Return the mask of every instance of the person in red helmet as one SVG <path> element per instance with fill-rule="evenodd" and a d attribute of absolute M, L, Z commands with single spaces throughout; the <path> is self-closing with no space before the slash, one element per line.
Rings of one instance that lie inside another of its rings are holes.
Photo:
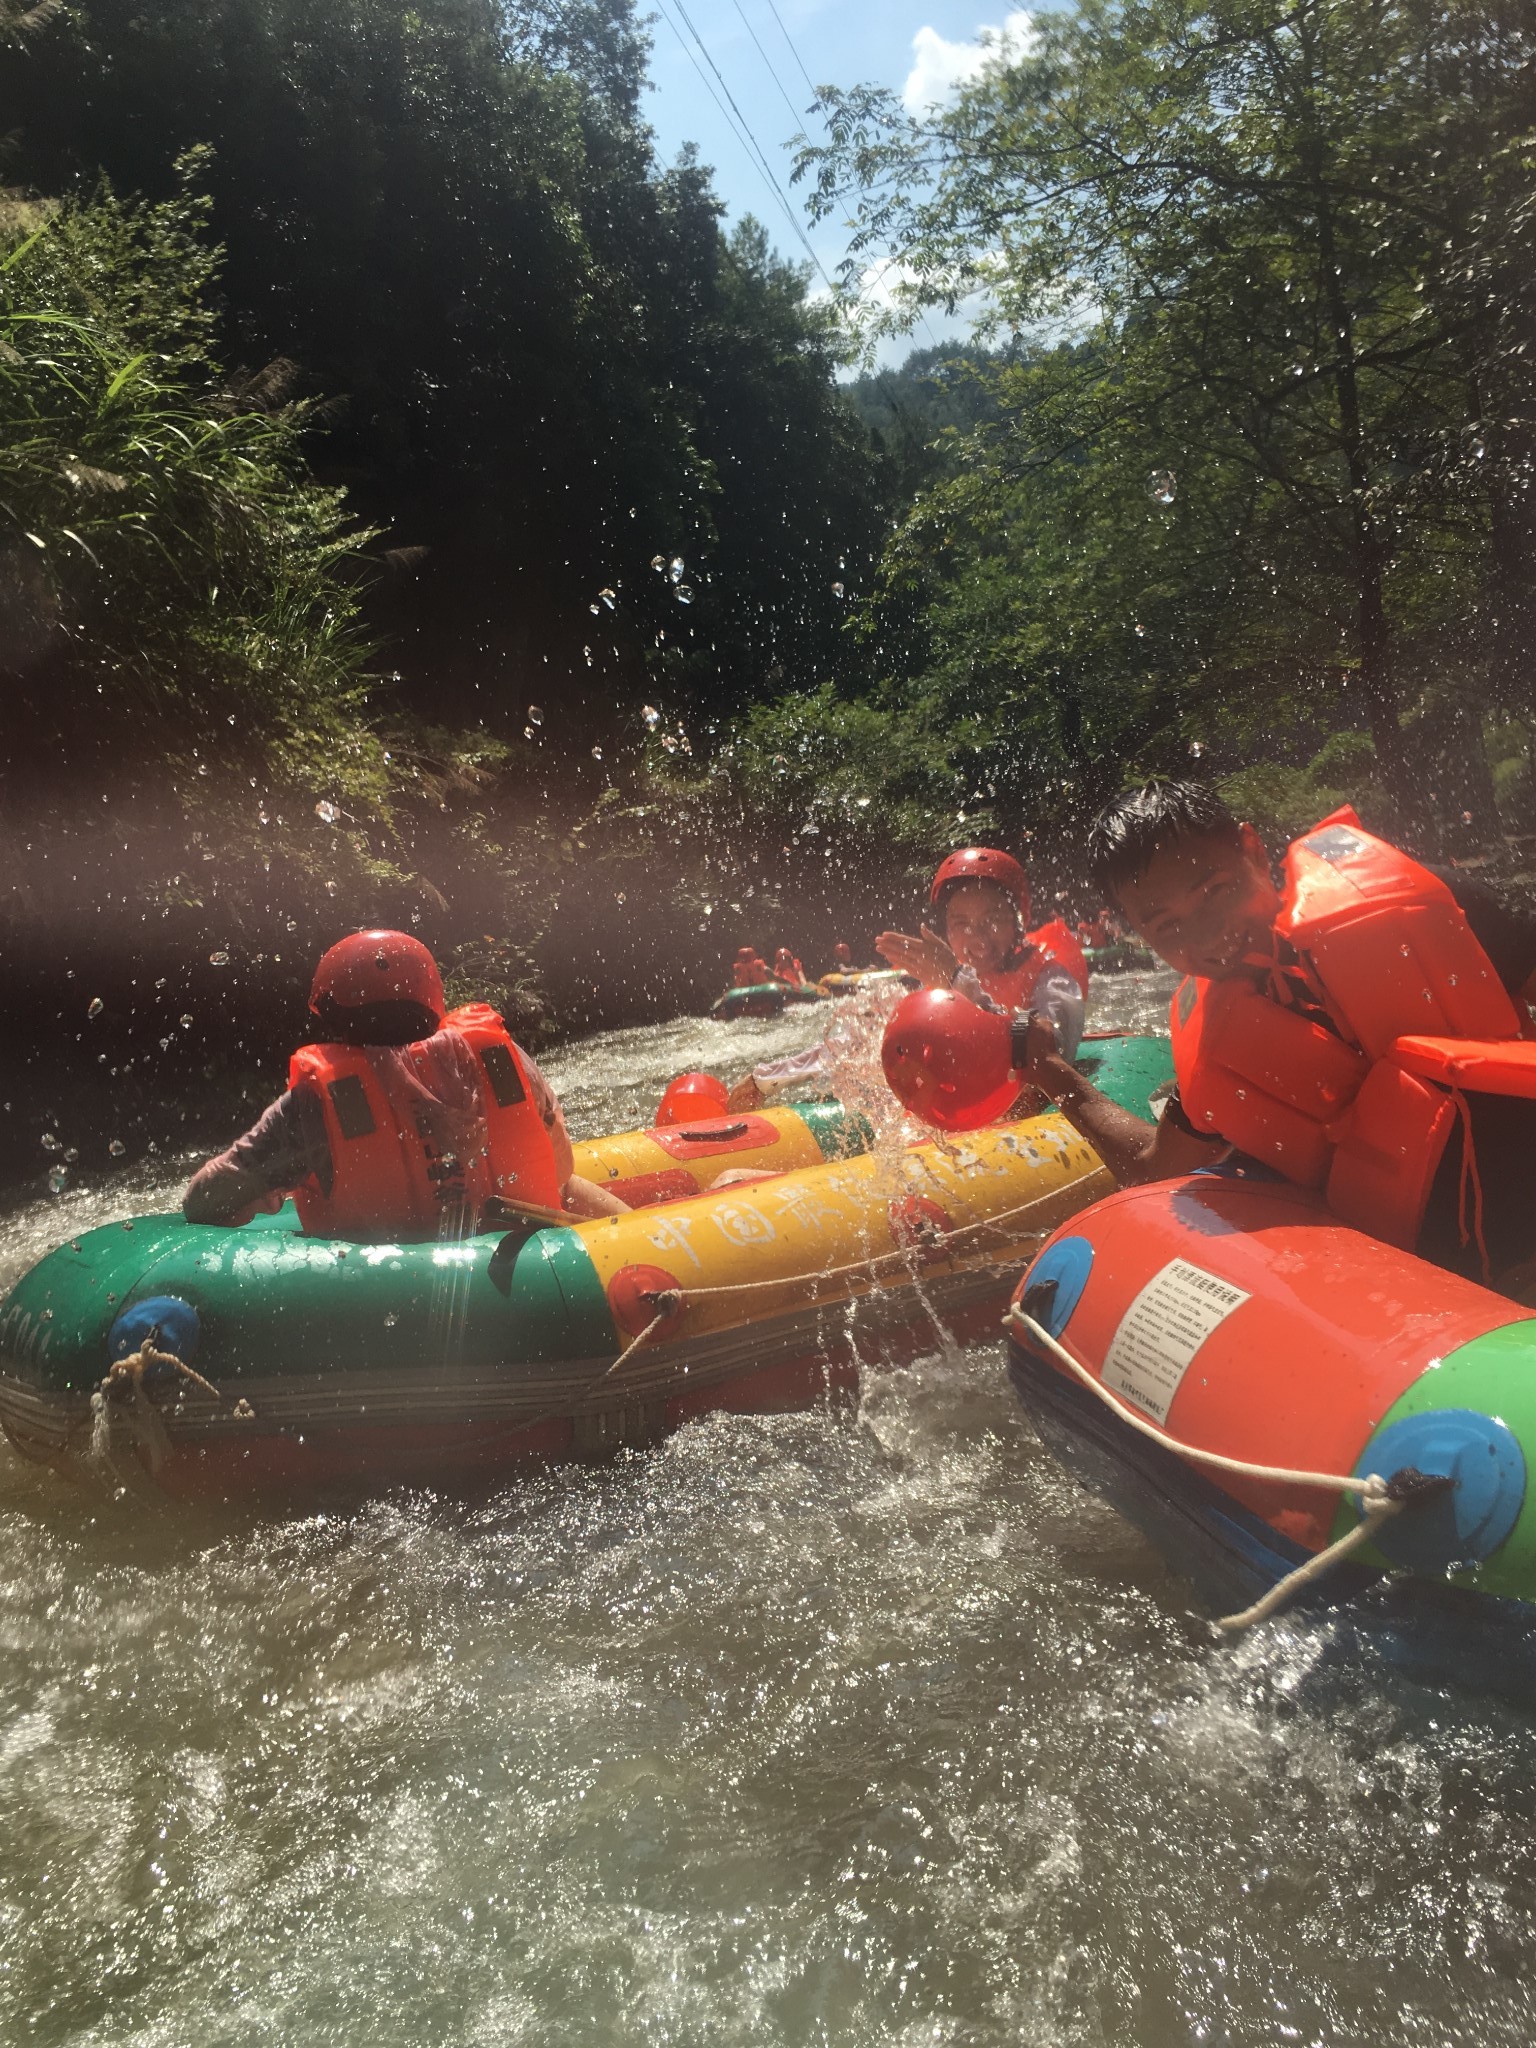
<path fill-rule="evenodd" d="M 943 935 L 924 923 L 919 937 L 888 930 L 877 939 L 877 950 L 893 966 L 918 978 L 927 987 L 952 987 L 976 1002 L 1014 1016 L 1039 1015 L 1051 1023 L 1064 1058 L 1074 1057 L 1083 1028 L 1089 974 L 1080 946 L 1060 918 L 1030 930 L 1031 890 L 1023 868 L 1010 855 L 993 848 L 965 848 L 950 855 L 938 868 L 930 888 L 930 904 L 943 924 Z"/>
<path fill-rule="evenodd" d="M 751 946 L 743 946 L 736 953 L 732 971 L 732 982 L 734 987 L 755 987 L 769 982 L 772 978 L 766 963 Z"/>
<path fill-rule="evenodd" d="M 492 1008 L 477 1002 L 448 1013 L 438 968 L 427 946 L 405 933 L 377 929 L 353 934 L 328 950 L 317 968 L 308 1004 L 320 1033 L 291 1057 L 288 1089 L 233 1146 L 201 1167 L 186 1190 L 182 1210 L 189 1222 L 227 1224 L 247 1220 L 259 1207 L 274 1210 L 291 1194 L 307 1235 L 363 1239 L 457 1236 L 473 1231 L 496 1199 L 589 1215 L 616 1213 L 628 1206 L 574 1174 L 571 1146 L 558 1101 L 533 1060 L 517 1046 Z"/>
<path fill-rule="evenodd" d="M 779 947 L 776 952 L 772 978 L 791 987 L 806 986 L 806 980 L 802 964 L 789 947 Z"/>

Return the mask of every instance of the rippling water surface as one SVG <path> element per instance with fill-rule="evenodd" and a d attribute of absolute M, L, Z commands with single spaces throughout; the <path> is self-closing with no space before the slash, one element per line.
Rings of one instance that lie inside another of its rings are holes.
<path fill-rule="evenodd" d="M 1180 1585 L 1126 1526 L 1058 1475 L 1019 1416 L 990 1343 L 870 1378 L 859 1412 L 712 1420 L 608 1467 L 539 1471 L 472 1503 L 397 1494 L 348 1513 L 278 1518 L 166 1512 L 75 1495 L 0 1451 L 0 2041 L 184 2048 L 214 2044 L 825 2044 L 1526 2043 L 1532 2036 L 1536 1747 L 1527 1718 L 1489 1702 L 1421 1689 L 1371 1663 L 1329 1664 L 1327 1626 L 1272 1625 L 1240 1648 L 1214 1648 Z M 591 1039 L 546 1062 L 584 1132 L 636 1123 L 678 1066 L 742 1067 L 805 1036 L 795 1017 L 773 1024 L 682 1023 Z M 4 1225 L 6 1280 L 68 1230 L 173 1199 L 177 1170 L 21 1208 Z M 1135 976 L 1106 986 L 1112 1022 L 1154 1014 L 1165 984 Z"/>

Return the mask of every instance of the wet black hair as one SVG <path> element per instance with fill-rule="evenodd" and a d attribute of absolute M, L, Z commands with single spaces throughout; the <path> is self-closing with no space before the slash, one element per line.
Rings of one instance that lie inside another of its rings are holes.
<path fill-rule="evenodd" d="M 1209 786 L 1182 782 L 1151 781 L 1114 799 L 1099 812 L 1088 831 L 1087 856 L 1092 879 L 1104 898 L 1118 904 L 1120 887 L 1142 875 L 1157 853 L 1186 840 L 1212 837 L 1234 846 L 1240 843 L 1242 824 Z"/>
<path fill-rule="evenodd" d="M 329 995 L 320 996 L 314 1008 L 325 1041 L 359 1046 L 368 1045 L 401 1046 L 429 1037 L 441 1027 L 442 1020 L 432 1009 L 411 1000 L 392 1000 L 351 1007 L 340 1005 Z"/>

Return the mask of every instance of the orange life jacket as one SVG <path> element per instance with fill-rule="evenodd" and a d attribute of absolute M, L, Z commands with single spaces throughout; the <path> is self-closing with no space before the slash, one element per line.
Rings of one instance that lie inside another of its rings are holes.
<path fill-rule="evenodd" d="M 1457 1116 L 1452 1097 L 1424 1076 L 1425 1062 L 1399 1056 L 1399 1040 L 1517 1040 L 1524 1022 L 1446 885 L 1404 853 L 1367 833 L 1347 806 L 1295 842 L 1286 854 L 1284 890 L 1274 932 L 1296 950 L 1309 992 L 1336 1030 L 1272 999 L 1248 980 L 1186 979 L 1174 996 L 1170 1025 L 1181 1099 L 1190 1122 L 1305 1186 L 1323 1188 L 1334 1211 L 1371 1234 L 1410 1248 L 1417 1237 L 1434 1174 Z"/>
<path fill-rule="evenodd" d="M 1014 1015 L 1026 1011 L 1038 980 L 1049 967 L 1060 967 L 1073 976 L 1086 997 L 1089 971 L 1081 948 L 1065 923 L 1058 918 L 1024 935 L 1018 963 L 993 972 L 978 972 L 977 977 L 985 994 L 1001 1008 Z"/>
<path fill-rule="evenodd" d="M 552 1141 L 531 1095 L 526 1065 L 500 1018 L 488 1005 L 475 1003 L 450 1013 L 436 1035 L 399 1048 L 320 1044 L 299 1048 L 290 1061 L 289 1086 L 311 1090 L 320 1101 L 334 1174 L 328 1195 L 313 1177 L 294 1193 L 306 1234 L 361 1239 L 435 1236 L 446 1216 L 473 1216 L 490 1196 L 558 1208 L 562 1196 Z"/>

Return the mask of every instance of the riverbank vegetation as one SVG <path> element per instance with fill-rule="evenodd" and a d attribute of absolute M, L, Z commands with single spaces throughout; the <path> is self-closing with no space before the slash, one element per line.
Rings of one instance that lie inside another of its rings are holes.
<path fill-rule="evenodd" d="M 421 930 L 470 989 L 571 1027 L 703 998 L 742 939 L 816 952 L 891 915 L 925 864 L 957 839 L 1000 837 L 1070 891 L 1073 839 L 1092 804 L 1141 771 L 1209 774 L 1275 832 L 1349 795 L 1417 842 L 1467 853 L 1536 826 L 1530 754 L 1536 551 L 1536 67 L 1523 6 L 1093 0 L 1034 22 L 948 104 L 916 119 L 886 92 L 828 87 L 800 168 L 817 207 L 855 221 L 848 289 L 883 265 L 911 307 L 968 305 L 983 323 L 974 343 L 879 372 L 855 361 L 859 327 L 749 221 L 727 232 L 704 165 L 658 163 L 643 116 L 647 31 L 629 1 L 169 0 L 0 9 L 0 660 L 8 703 L 0 760 L 11 1070 L 151 1101 L 233 1050 L 272 1064 L 295 1029 L 308 961 L 337 930 L 379 919 Z"/>

